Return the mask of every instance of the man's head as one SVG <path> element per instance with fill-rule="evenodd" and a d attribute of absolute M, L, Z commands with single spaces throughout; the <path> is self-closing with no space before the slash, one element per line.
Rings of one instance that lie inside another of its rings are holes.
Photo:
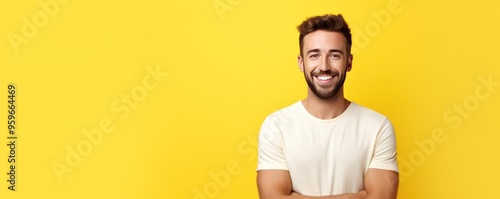
<path fill-rule="evenodd" d="M 352 43 L 350 30 L 344 18 L 340 15 L 328 15 L 312 17 L 305 20 L 297 28 L 300 33 L 299 38 L 300 54 L 298 57 L 299 68 L 304 74 L 307 83 L 312 93 L 321 99 L 331 99 L 338 95 L 342 91 L 344 82 L 346 77 L 346 72 L 351 70 L 353 56 L 349 53 Z"/>

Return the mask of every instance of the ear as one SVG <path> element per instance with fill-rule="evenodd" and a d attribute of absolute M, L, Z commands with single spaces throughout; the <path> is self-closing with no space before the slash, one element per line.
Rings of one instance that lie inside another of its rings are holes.
<path fill-rule="evenodd" d="M 354 55 L 350 54 L 347 59 L 347 66 L 346 70 L 349 71 L 351 71 L 352 68 L 353 56 Z"/>
<path fill-rule="evenodd" d="M 298 64 L 298 66 L 301 72 L 304 72 L 304 63 L 302 58 L 299 54 L 297 58 Z"/>

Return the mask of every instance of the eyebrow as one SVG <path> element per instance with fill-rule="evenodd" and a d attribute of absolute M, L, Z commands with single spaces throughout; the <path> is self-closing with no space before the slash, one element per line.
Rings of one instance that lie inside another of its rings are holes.
<path fill-rule="evenodd" d="M 335 49 L 330 49 L 329 51 L 330 53 L 334 52 L 338 52 L 339 53 L 344 54 L 341 50 Z M 307 54 L 314 52 L 320 52 L 320 49 L 312 49 L 308 51 L 307 51 L 306 55 Z"/>

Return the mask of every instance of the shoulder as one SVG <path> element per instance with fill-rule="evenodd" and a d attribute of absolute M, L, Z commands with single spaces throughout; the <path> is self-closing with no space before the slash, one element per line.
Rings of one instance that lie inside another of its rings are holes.
<path fill-rule="evenodd" d="M 291 123 L 301 112 L 301 102 L 299 101 L 286 107 L 276 111 L 268 115 L 265 120 L 264 123 L 273 124 L 279 126 L 285 126 Z"/>
<path fill-rule="evenodd" d="M 388 117 L 374 110 L 358 104 L 354 102 L 351 102 L 352 109 L 351 112 L 350 117 L 351 117 L 358 121 L 366 124 L 369 126 L 378 126 L 386 124 L 390 124 Z"/>
<path fill-rule="evenodd" d="M 261 126 L 259 134 L 259 146 L 264 146 L 270 143 L 277 146 L 281 145 L 283 138 L 283 132 L 289 125 L 294 123 L 297 114 L 300 110 L 300 103 L 295 103 L 285 108 L 283 108 L 272 113 L 266 117 Z"/>
<path fill-rule="evenodd" d="M 360 132 L 364 132 L 368 136 L 376 140 L 393 140 L 386 143 L 395 143 L 394 137 L 395 135 L 394 128 L 391 122 L 388 117 L 372 109 L 356 104 L 354 104 L 354 110 L 352 116 L 353 124 L 359 128 Z"/>

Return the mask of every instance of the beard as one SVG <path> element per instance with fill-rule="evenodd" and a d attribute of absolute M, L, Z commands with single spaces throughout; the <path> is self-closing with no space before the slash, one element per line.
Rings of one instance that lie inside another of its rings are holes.
<path fill-rule="evenodd" d="M 319 98 L 325 100 L 333 99 L 340 91 L 344 84 L 346 77 L 346 71 L 345 70 L 341 76 L 339 76 L 339 72 L 335 72 L 330 70 L 329 71 L 321 72 L 317 72 L 311 71 L 311 72 L 308 76 L 304 71 L 304 75 L 307 83 L 311 91 Z M 334 85 L 332 89 L 323 88 L 320 86 L 315 84 L 313 80 L 314 75 L 315 76 L 319 75 L 322 74 L 330 74 L 334 76 L 334 77 L 338 77 L 340 78 Z"/>

